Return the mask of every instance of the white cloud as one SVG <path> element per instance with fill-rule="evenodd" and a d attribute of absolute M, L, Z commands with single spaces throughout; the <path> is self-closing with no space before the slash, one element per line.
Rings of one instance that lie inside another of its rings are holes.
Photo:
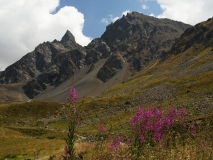
<path fill-rule="evenodd" d="M 129 10 L 125 10 L 127 11 L 122 12 L 122 16 L 125 15 L 126 17 L 127 13 L 128 13 L 132 12 Z"/>
<path fill-rule="evenodd" d="M 110 24 L 108 23 L 114 22 L 120 18 L 124 15 L 126 16 L 128 12 L 129 13 L 131 11 L 127 10 L 123 12 L 122 13 L 120 17 L 116 16 L 115 18 L 112 14 L 108 15 L 108 18 L 103 18 L 102 17 L 101 22 L 105 24 Z"/>
<path fill-rule="evenodd" d="M 156 17 L 154 13 L 152 13 L 148 16 Z"/>
<path fill-rule="evenodd" d="M 71 31 L 75 37 L 76 41 L 83 46 L 88 44 L 92 39 L 83 35 L 82 31 L 84 24 L 84 15 L 77 10 L 76 8 L 69 6 L 62 8 L 56 13 L 52 14 L 55 10 L 59 4 L 59 0 L 18 0 L 2 1 L 0 3 L 0 22 L 1 26 L 0 33 L 0 70 L 3 70 L 4 68 L 18 60 L 27 53 L 33 50 L 39 44 L 45 41 L 52 41 L 55 39 L 60 40 L 65 33 L 67 29 Z"/>
<path fill-rule="evenodd" d="M 120 18 L 118 17 L 114 17 L 111 13 L 109 16 L 108 14 L 108 18 L 103 18 L 102 17 L 101 22 L 107 25 L 108 24 L 112 22 L 114 22 L 118 19 Z"/>
<path fill-rule="evenodd" d="M 158 5 L 159 4 L 163 11 L 161 14 L 156 17 L 161 18 L 168 18 L 184 22 L 185 23 L 191 24 L 194 25 L 199 22 L 204 21 L 213 16 L 213 9 L 212 11 L 213 1 L 211 0 L 195 0 L 191 1 L 183 0 L 174 1 L 168 0 L 157 0 Z"/>
<path fill-rule="evenodd" d="M 102 23 L 109 24 L 109 22 L 108 18 L 102 18 L 101 21 Z"/>
<path fill-rule="evenodd" d="M 149 8 L 146 4 L 142 4 L 142 9 L 147 10 L 145 9 L 149 9 Z"/>
<path fill-rule="evenodd" d="M 109 17 L 110 21 L 113 22 L 114 22 L 120 18 L 118 17 L 114 17 L 114 16 L 110 14 Z"/>

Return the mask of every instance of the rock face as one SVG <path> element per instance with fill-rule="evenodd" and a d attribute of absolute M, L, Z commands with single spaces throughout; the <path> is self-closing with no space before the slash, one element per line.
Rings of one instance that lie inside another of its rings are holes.
<path fill-rule="evenodd" d="M 195 26 L 191 27 L 186 30 L 172 47 L 170 51 L 167 53 L 177 54 L 181 52 L 185 51 L 191 47 L 195 48 L 196 49 L 200 47 L 200 46 L 207 47 L 212 47 L 213 49 L 213 18 L 209 18 L 208 20 L 197 24 Z"/>
<path fill-rule="evenodd" d="M 174 21 L 167 19 L 159 19 L 141 14 L 136 12 L 132 12 L 123 17 L 112 24 L 108 25 L 106 30 L 101 37 L 105 41 L 112 51 L 119 51 L 124 58 L 129 62 L 132 62 L 132 68 L 138 70 L 142 69 L 150 60 L 159 58 L 160 57 L 167 52 L 179 37 L 186 29 L 191 26 L 180 22 Z"/>
<path fill-rule="evenodd" d="M 104 65 L 99 71 L 97 75 L 97 79 L 98 78 L 104 82 L 105 82 L 114 76 L 119 70 L 123 68 L 123 63 L 124 65 L 125 61 L 121 55 L 117 52 L 117 53 L 112 54 L 107 60 Z"/>
<path fill-rule="evenodd" d="M 93 40 L 92 40 L 85 48 L 87 52 L 87 54 L 85 58 L 85 63 L 86 65 L 90 65 L 95 63 L 101 59 L 109 57 L 111 53 L 111 49 L 110 48 L 103 39 L 98 38 Z"/>
<path fill-rule="evenodd" d="M 41 93 L 51 85 L 56 87 L 74 75 L 75 72 L 81 69 L 86 71 L 81 76 L 91 73 L 95 70 L 94 74 L 95 74 L 98 81 L 106 82 L 118 73 L 125 66 L 131 66 L 127 68 L 131 71 L 136 70 L 140 70 L 150 62 L 151 60 L 160 58 L 168 51 L 179 37 L 190 25 L 167 19 L 159 19 L 141 14 L 136 12 L 132 12 L 113 23 L 107 26 L 106 30 L 100 38 L 97 38 L 91 41 L 87 46 L 83 47 L 76 43 L 74 37 L 70 31 L 67 31 L 60 41 L 55 40 L 52 42 L 45 42 L 37 46 L 34 51 L 27 54 L 17 62 L 6 68 L 6 70 L 0 73 L 0 84 L 18 83 L 21 82 L 27 83 L 23 87 L 25 93 L 29 98 L 33 98 L 37 95 Z M 97 71 L 96 64 L 103 60 L 104 63 Z"/>

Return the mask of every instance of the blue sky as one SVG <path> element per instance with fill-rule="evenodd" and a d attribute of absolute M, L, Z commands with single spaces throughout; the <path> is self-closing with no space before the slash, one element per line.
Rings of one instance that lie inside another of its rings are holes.
<path fill-rule="evenodd" d="M 121 17 L 122 13 L 125 11 L 131 11 L 129 12 L 135 11 L 148 15 L 152 14 L 159 15 L 163 11 L 160 7 L 160 5 L 156 2 L 158 1 L 150 1 L 128 0 L 88 0 L 90 1 L 84 0 L 62 0 L 60 1 L 60 5 L 57 9 L 56 12 L 61 8 L 65 6 L 75 6 L 78 10 L 80 12 L 84 14 L 84 18 L 85 20 L 84 24 L 83 33 L 87 36 L 94 38 L 100 37 L 104 32 L 107 24 L 100 21 L 104 18 L 106 19 L 107 18 L 110 22 L 110 18 Z"/>
<path fill-rule="evenodd" d="M 136 11 L 147 15 L 151 15 L 157 18 L 167 18 L 179 21 L 193 25 L 202 21 L 204 21 L 213 16 L 213 0 L 137 0 L 0 0 L 0 22 L 1 26 L 0 33 L 0 71 L 1 71 L 18 60 L 28 53 L 32 51 L 41 43 L 48 41 L 52 41 L 55 39 L 60 40 L 67 30 L 71 31 L 75 38 L 76 42 L 85 47 L 92 39 L 100 37 L 104 32 L 108 24 L 115 21 L 116 19 L 120 18 L 128 12 Z"/>

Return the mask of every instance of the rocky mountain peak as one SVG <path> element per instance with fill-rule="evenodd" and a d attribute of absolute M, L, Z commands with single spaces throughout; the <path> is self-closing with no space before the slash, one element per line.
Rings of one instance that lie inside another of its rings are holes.
<path fill-rule="evenodd" d="M 71 41 L 75 42 L 75 38 L 72 33 L 71 33 L 68 29 L 62 38 L 60 42 L 62 43 L 66 43 L 67 41 Z"/>
<path fill-rule="evenodd" d="M 67 48 L 72 49 L 80 48 L 81 46 L 80 45 L 76 43 L 75 38 L 72 33 L 68 30 L 67 30 L 65 34 L 62 38 L 60 42 L 62 44 Z"/>
<path fill-rule="evenodd" d="M 106 30 L 101 37 L 113 51 L 117 50 L 119 44 L 124 43 L 130 43 L 134 41 L 136 42 L 135 46 L 139 41 L 138 40 L 145 42 L 155 41 L 157 42 L 161 41 L 162 42 L 166 35 L 167 41 L 169 38 L 172 42 L 175 38 L 178 38 L 180 34 L 181 33 L 186 29 L 190 27 L 190 25 L 185 24 L 181 22 L 174 21 L 167 19 L 160 19 L 153 17 L 144 15 L 140 13 L 136 12 L 131 12 L 133 13 L 129 13 L 116 21 L 107 26 Z M 171 31 L 171 35 L 169 37 L 168 35 Z"/>

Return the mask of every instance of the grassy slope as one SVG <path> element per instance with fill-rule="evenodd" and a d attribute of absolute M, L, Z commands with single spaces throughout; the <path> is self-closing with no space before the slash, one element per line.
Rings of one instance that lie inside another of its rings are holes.
<path fill-rule="evenodd" d="M 17 131 L 12 130 L 5 127 L 0 127 L 1 134 L 0 135 L 0 142 L 1 140 L 0 149 L 0 159 L 8 158 L 9 159 L 17 159 L 34 158 L 34 153 L 37 157 L 37 153 L 40 156 L 44 156 L 48 155 L 50 156 L 56 153 L 60 150 L 63 149 L 64 141 L 59 139 L 54 139 L 38 138 L 34 138 L 30 136 L 28 136 Z"/>
<path fill-rule="evenodd" d="M 131 77 L 128 81 L 110 88 L 100 95 L 95 97 L 86 97 L 80 100 L 78 104 L 83 111 L 82 122 L 76 133 L 85 136 L 89 136 L 97 132 L 97 125 L 101 123 L 105 125 L 108 130 L 112 127 L 113 134 L 125 133 L 129 118 L 133 115 L 135 110 L 139 105 L 143 107 L 152 107 L 158 105 L 165 109 L 172 106 L 185 107 L 193 114 L 194 118 L 212 116 L 213 107 L 213 70 L 212 66 L 213 58 L 212 48 L 202 48 L 198 49 L 190 48 L 181 54 L 173 55 L 163 61 L 153 61 L 145 68 Z M 66 128 L 64 111 L 65 105 L 57 103 L 39 102 L 31 102 L 29 103 L 17 103 L 0 105 L 0 123 L 1 127 L 0 138 L 4 143 L 0 143 L 0 157 L 14 157 L 14 159 L 22 159 L 19 157 L 32 157 L 34 150 L 42 149 L 40 156 L 49 156 L 53 154 L 58 155 L 63 154 L 63 144 L 66 144 L 63 140 L 66 136 L 65 132 Z"/>

